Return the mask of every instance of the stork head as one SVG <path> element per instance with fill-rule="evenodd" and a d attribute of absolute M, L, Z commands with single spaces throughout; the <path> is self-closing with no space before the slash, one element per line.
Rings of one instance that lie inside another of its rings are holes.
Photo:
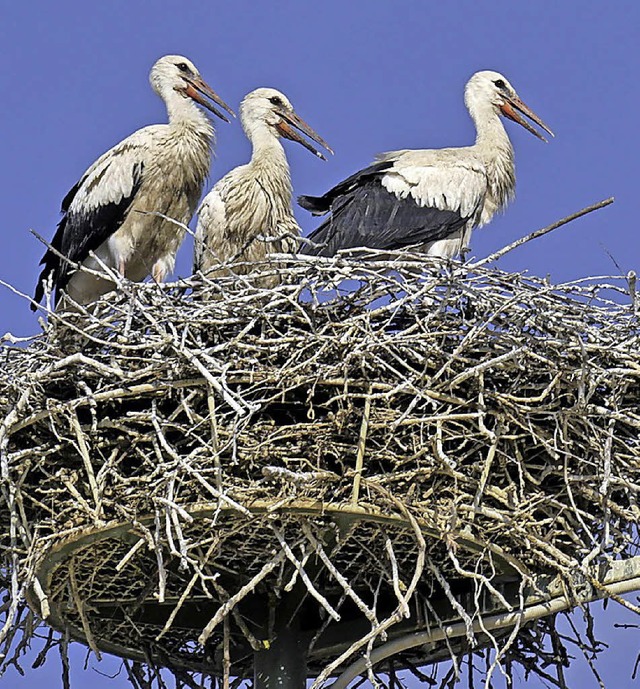
<path fill-rule="evenodd" d="M 283 137 L 298 142 L 321 159 L 326 160 L 323 154 L 301 135 L 301 132 L 331 153 L 334 153 L 329 146 L 309 125 L 296 114 L 291 103 L 284 94 L 274 88 L 259 88 L 249 93 L 243 100 L 240 106 L 240 115 L 242 124 L 249 138 L 253 138 L 256 129 L 265 126 L 276 136 Z"/>
<path fill-rule="evenodd" d="M 188 58 L 178 55 L 168 55 L 159 59 L 153 66 L 150 73 L 150 83 L 155 92 L 167 102 L 173 92 L 177 92 L 185 98 L 191 99 L 207 109 L 223 120 L 229 122 L 228 118 L 217 108 L 212 104 L 215 103 L 233 116 L 235 115 L 228 105 L 224 102 L 202 78 L 196 67 Z"/>
<path fill-rule="evenodd" d="M 465 91 L 465 102 L 468 108 L 472 112 L 483 106 L 490 106 L 498 113 L 518 123 L 541 140 L 546 141 L 543 135 L 538 132 L 529 122 L 522 117 L 520 113 L 527 117 L 552 136 L 555 136 L 548 126 L 522 101 L 509 81 L 500 73 L 488 70 L 475 73 L 467 83 Z"/>

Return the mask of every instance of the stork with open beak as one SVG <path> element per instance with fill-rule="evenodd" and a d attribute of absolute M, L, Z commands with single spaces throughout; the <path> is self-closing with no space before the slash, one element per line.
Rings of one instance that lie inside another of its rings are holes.
<path fill-rule="evenodd" d="M 240 116 L 243 127 L 253 147 L 252 159 L 246 164 L 233 169 L 218 182 L 205 198 L 199 210 L 194 261 L 194 269 L 205 272 L 224 262 L 247 262 L 247 266 L 235 266 L 235 272 L 250 272 L 250 262 L 264 261 L 270 253 L 292 253 L 297 251 L 300 228 L 293 214 L 290 169 L 280 137 L 298 142 L 320 159 L 326 158 L 308 139 L 332 153 L 330 147 L 309 125 L 296 114 L 291 103 L 283 93 L 271 88 L 259 88 L 248 94 L 241 103 Z M 277 284 L 276 278 L 266 283 Z"/>
<path fill-rule="evenodd" d="M 342 249 L 365 247 L 377 249 L 396 249 L 413 246 L 431 256 L 454 257 L 467 251 L 472 230 L 487 223 L 513 199 L 515 190 L 514 151 L 501 119 L 506 117 L 521 125 L 541 140 L 547 141 L 523 116 L 528 118 L 552 136 L 551 130 L 519 97 L 513 87 L 503 75 L 493 71 L 481 71 L 473 75 L 466 85 L 465 102 L 477 130 L 476 143 L 469 147 L 394 151 L 377 156 L 376 162 L 351 176 L 320 197 L 299 196 L 300 205 L 315 214 L 331 214 L 309 237 L 310 243 L 302 247 L 301 253 L 329 256 Z"/>
<path fill-rule="evenodd" d="M 209 171 L 214 131 L 211 121 L 198 106 L 202 106 L 223 120 L 228 121 L 222 111 L 233 112 L 202 78 L 193 63 L 183 56 L 169 55 L 161 58 L 154 64 L 150 74 L 151 87 L 166 103 L 169 122 L 140 129 L 101 156 L 85 173 L 62 201 L 63 215 L 49 249 L 40 263 L 44 265 L 36 288 L 35 303 L 42 300 L 47 282 L 55 291 L 55 302 L 59 303 L 62 293 L 66 293 L 65 308 L 88 304 L 114 288 L 114 284 L 103 271 L 104 277 L 75 269 L 78 265 L 101 272 L 101 262 L 127 279 L 139 281 L 150 275 L 159 283 L 173 270 L 176 253 L 186 232 L 177 224 L 156 215 L 161 214 L 186 226 L 194 213 Z"/>

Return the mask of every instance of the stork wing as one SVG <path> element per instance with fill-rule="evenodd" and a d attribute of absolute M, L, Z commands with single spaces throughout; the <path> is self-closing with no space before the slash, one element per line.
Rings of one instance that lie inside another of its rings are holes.
<path fill-rule="evenodd" d="M 310 235 L 309 239 L 317 245 L 303 247 L 302 253 L 329 256 L 342 249 L 364 246 L 377 249 L 396 249 L 446 238 L 462 227 L 479 211 L 486 192 L 486 180 L 483 170 L 451 168 L 443 170 L 442 166 L 432 164 L 429 156 L 420 164 L 413 159 L 410 164 L 402 157 L 398 160 L 383 160 L 349 178 L 322 197 L 305 206 L 313 205 L 314 209 L 324 208 L 329 201 L 331 216 Z"/>
<path fill-rule="evenodd" d="M 408 195 L 421 207 L 428 207 L 446 211 L 457 211 L 463 217 L 472 218 L 484 201 L 486 196 L 488 183 L 485 166 L 469 148 L 452 149 L 417 150 L 405 152 L 383 178 L 382 183 L 386 189 L 401 197 Z"/>
<path fill-rule="evenodd" d="M 298 245 L 299 228 L 290 210 L 290 186 L 276 175 L 271 175 L 250 163 L 235 168 L 222 178 L 206 196 L 198 212 L 194 260 L 194 270 L 208 271 L 211 267 L 223 262 L 264 260 L 270 253 L 296 252 Z"/>
<path fill-rule="evenodd" d="M 380 176 L 382 172 L 392 167 L 394 161 L 381 161 L 373 164 L 355 173 L 338 184 L 320 197 L 304 195 L 298 197 L 298 202 L 301 207 L 309 211 L 315 215 L 321 215 L 325 214 L 331 210 L 334 202 L 352 192 L 361 186 L 364 186 L 367 182 Z"/>
<path fill-rule="evenodd" d="M 61 208 L 63 215 L 51 243 L 51 247 L 74 263 L 80 263 L 116 231 L 124 221 L 134 198 L 142 182 L 145 164 L 151 154 L 150 140 L 153 136 L 156 127 L 148 127 L 138 131 L 104 154 L 88 169 L 80 180 L 68 193 L 63 200 Z M 44 283 L 51 275 L 53 287 L 58 291 L 66 286 L 72 266 L 49 248 L 39 263 L 44 266 L 38 281 L 34 301 L 39 302 L 44 294 Z"/>
<path fill-rule="evenodd" d="M 213 266 L 223 262 L 237 260 L 246 248 L 246 241 L 258 233 L 260 222 L 270 216 L 270 208 L 269 199 L 258 181 L 252 178 L 249 164 L 236 167 L 218 181 L 204 199 L 199 209 L 195 240 L 194 263 L 194 271 L 200 270 L 205 272 Z"/>
<path fill-rule="evenodd" d="M 200 270 L 206 272 L 210 266 L 224 260 L 225 256 L 218 256 L 218 252 L 224 241 L 224 231 L 226 224 L 225 204 L 216 185 L 206 196 L 197 212 L 198 218 L 195 235 L 193 272 Z"/>

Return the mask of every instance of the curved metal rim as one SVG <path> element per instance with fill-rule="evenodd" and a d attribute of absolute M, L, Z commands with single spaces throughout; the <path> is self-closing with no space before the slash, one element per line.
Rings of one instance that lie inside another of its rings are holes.
<path fill-rule="evenodd" d="M 349 517 L 353 519 L 401 526 L 411 531 L 410 521 L 397 514 L 385 514 L 374 507 L 351 504 L 327 503 L 312 499 L 295 499 L 283 504 L 277 501 L 259 499 L 243 505 L 252 515 L 287 513 L 309 516 Z M 49 550 L 45 560 L 36 570 L 36 577 L 46 580 L 53 566 L 57 564 L 71 552 L 79 548 L 117 535 L 124 532 L 135 532 L 136 522 L 145 525 L 153 523 L 154 517 L 149 515 L 133 521 L 110 522 L 99 527 L 81 527 L 76 534 L 68 535 Z M 505 567 L 505 571 L 530 575 L 525 565 L 496 545 L 484 542 L 468 534 L 457 533 L 456 538 L 457 545 L 473 552 L 490 551 Z M 195 503 L 190 507 L 183 507 L 184 511 L 195 519 L 210 517 L 217 513 L 237 513 L 240 518 L 246 516 L 230 505 L 213 503 Z M 440 539 L 441 535 L 438 531 L 427 525 L 424 519 L 417 516 L 416 520 L 423 534 L 435 539 Z"/>
<path fill-rule="evenodd" d="M 385 514 L 375 507 L 353 504 L 327 503 L 310 499 L 295 499 L 283 504 L 261 499 L 242 505 L 254 516 L 272 513 L 296 514 L 302 516 L 327 516 L 331 518 L 345 517 L 357 521 L 365 521 L 400 526 L 408 530 L 412 529 L 410 522 L 399 514 Z M 153 522 L 154 516 L 145 516 L 133 522 L 113 522 L 97 527 L 84 527 L 53 545 L 35 571 L 35 575 L 45 596 L 51 589 L 51 582 L 58 565 L 78 550 L 97 542 L 123 534 L 136 532 L 136 523 L 147 525 Z M 490 550 L 507 572 L 527 573 L 526 567 L 514 558 L 504 553 L 498 546 L 484 543 L 466 534 L 456 539 L 459 546 L 473 552 Z M 184 510 L 194 519 L 211 517 L 217 513 L 236 514 L 240 518 L 248 518 L 231 505 L 214 503 L 196 503 Z M 58 614 L 55 607 L 51 607 L 45 621 L 50 626 L 61 631 L 68 630 L 72 637 L 88 643 L 87 635 L 81 627 L 63 620 Z M 103 640 L 95 644 L 101 652 L 123 655 L 145 663 L 148 658 L 134 649 Z M 32 609 L 41 611 L 41 599 L 31 587 L 26 593 L 27 601 Z M 423 519 L 417 518 L 418 524 L 425 535 L 440 539 L 440 533 L 426 525 Z M 178 661 L 175 666 L 198 669 Z"/>
<path fill-rule="evenodd" d="M 570 600 L 564 591 L 546 600 L 534 599 L 520 610 L 509 612 L 494 613 L 472 623 L 475 634 L 513 627 L 517 624 L 523 625 L 528 622 L 612 595 L 621 595 L 640 590 L 640 555 L 623 560 L 610 562 L 608 571 L 598 579 L 604 590 L 593 590 L 579 595 L 577 600 Z M 469 629 L 464 622 L 458 622 L 441 628 L 411 633 L 389 641 L 373 650 L 369 662 L 374 665 L 400 652 L 446 639 L 450 640 L 466 635 Z M 360 658 L 344 669 L 331 686 L 331 689 L 346 689 L 350 682 L 367 670 L 368 664 L 367 659 Z"/>

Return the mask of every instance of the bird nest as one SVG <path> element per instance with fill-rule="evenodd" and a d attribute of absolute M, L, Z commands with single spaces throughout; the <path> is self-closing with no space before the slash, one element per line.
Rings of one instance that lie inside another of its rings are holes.
<path fill-rule="evenodd" d="M 0 638 L 5 665 L 17 662 L 41 623 L 52 629 L 43 651 L 73 639 L 126 658 L 131 677 L 141 685 L 142 667 L 170 667 L 190 687 L 196 676 L 249 677 L 254 657 L 269 652 L 285 629 L 295 629 L 317 685 L 344 671 L 340 686 L 359 673 L 376 676 L 379 661 L 387 658 L 384 673 L 407 667 L 424 679 L 424 664 L 458 656 L 490 646 L 493 666 L 519 661 L 548 679 L 548 662 L 567 663 L 551 615 L 584 601 L 609 595 L 634 608 L 619 595 L 640 585 L 637 559 L 640 479 L 640 326 L 625 281 L 582 281 L 556 286 L 544 280 L 471 265 L 439 262 L 405 253 L 381 256 L 373 253 L 322 259 L 283 257 L 257 271 L 276 270 L 281 284 L 271 289 L 250 275 L 195 279 L 168 287 L 125 283 L 89 314 L 52 314 L 41 335 L 27 347 L 5 346 L 0 377 L 1 581 L 7 592 Z"/>

